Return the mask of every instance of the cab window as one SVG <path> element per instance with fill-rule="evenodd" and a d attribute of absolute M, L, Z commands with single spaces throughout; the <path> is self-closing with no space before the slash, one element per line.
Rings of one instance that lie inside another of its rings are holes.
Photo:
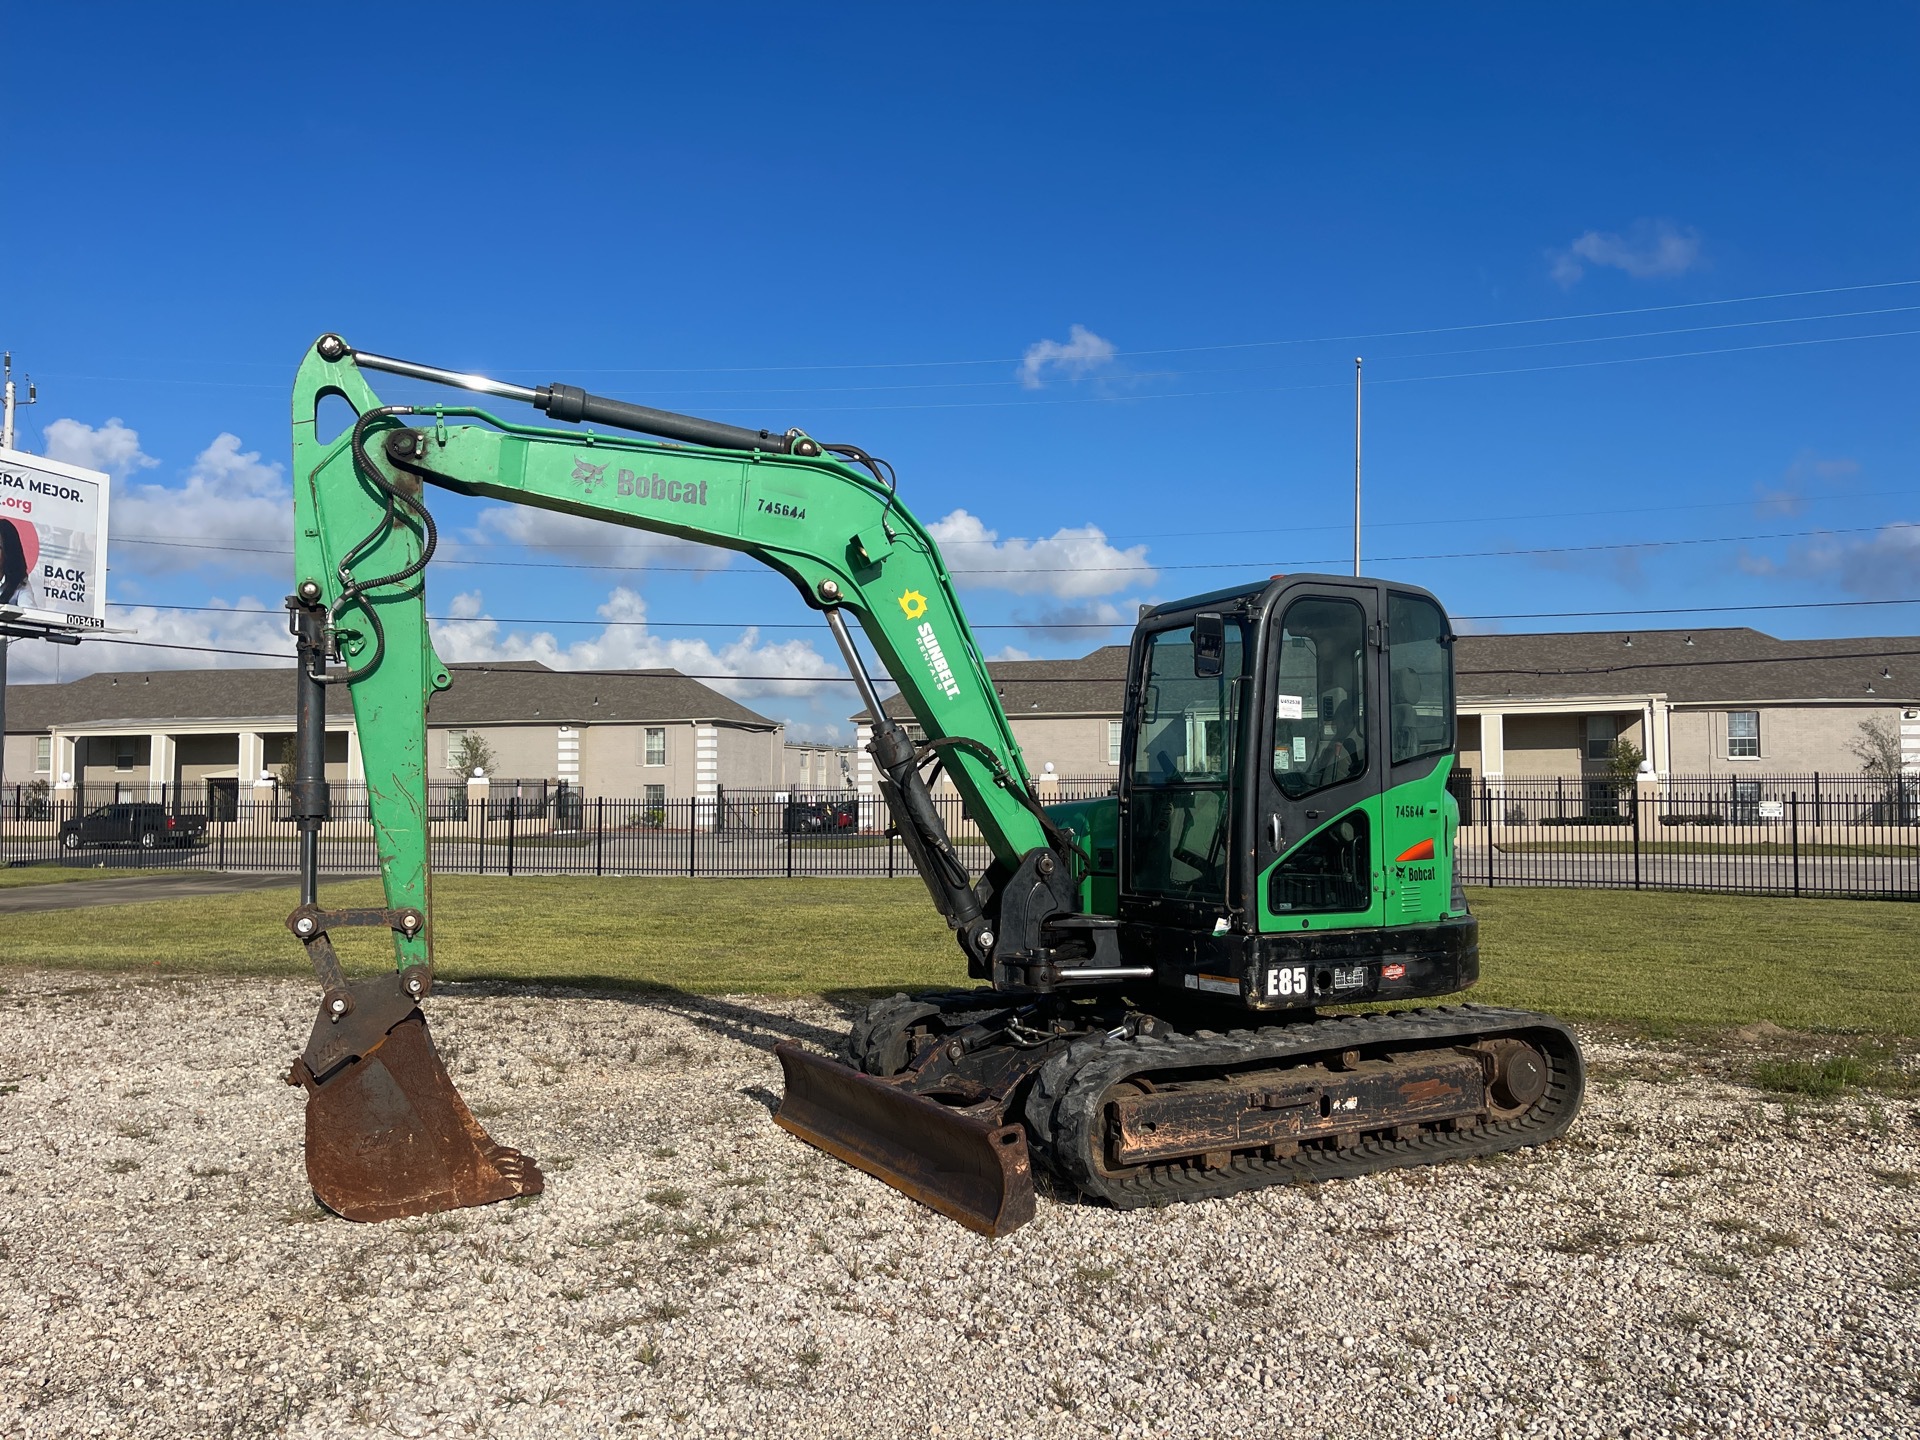
<path fill-rule="evenodd" d="M 1454 715 L 1450 642 L 1445 617 L 1436 604 L 1422 597 L 1390 592 L 1388 599 L 1389 645 L 1389 711 L 1392 763 L 1396 764 L 1452 751 Z"/>
<path fill-rule="evenodd" d="M 1366 641 L 1364 612 L 1358 604 L 1346 599 L 1306 598 L 1289 605 L 1282 624 L 1276 679 L 1272 768 L 1277 787 L 1289 797 L 1296 799 L 1365 774 L 1368 762 L 1367 745 Z"/>
<path fill-rule="evenodd" d="M 1226 896 L 1231 785 L 1236 768 L 1239 686 L 1246 650 L 1244 621 L 1232 617 L 1225 622 L 1221 671 L 1216 675 L 1197 675 L 1193 626 L 1154 633 L 1149 641 L 1131 765 L 1130 840 L 1130 881 L 1133 892 L 1218 903 Z"/>

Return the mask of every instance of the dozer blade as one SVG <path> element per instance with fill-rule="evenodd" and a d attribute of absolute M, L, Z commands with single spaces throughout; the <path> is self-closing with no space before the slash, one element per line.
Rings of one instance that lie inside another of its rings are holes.
<path fill-rule="evenodd" d="M 350 1221 L 376 1221 L 415 1216 L 541 1193 L 545 1182 L 534 1161 L 493 1141 L 459 1095 L 430 1038 L 423 1014 L 392 978 L 349 984 L 353 1008 L 336 1020 L 324 1001 L 307 1048 L 286 1078 L 308 1089 L 305 1148 L 308 1176 L 317 1200 Z"/>
<path fill-rule="evenodd" d="M 974 1231 L 993 1237 L 1010 1233 L 1034 1218 L 1035 1200 L 1025 1131 L 989 1106 L 981 1113 L 955 1108 L 783 1042 L 774 1048 L 785 1073 L 785 1095 L 774 1121 L 783 1128 Z"/>

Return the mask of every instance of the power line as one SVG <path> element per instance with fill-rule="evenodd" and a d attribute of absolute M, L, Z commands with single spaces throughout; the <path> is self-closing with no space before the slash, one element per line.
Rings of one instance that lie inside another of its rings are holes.
<path fill-rule="evenodd" d="M 1520 515 L 1434 515 L 1412 520 L 1375 520 L 1368 530 L 1407 530 L 1441 524 L 1510 524 L 1516 520 L 1585 520 L 1594 516 L 1645 515 L 1675 515 L 1681 511 L 1737 511 L 1758 502 L 1752 497 L 1741 499 L 1705 499 L 1680 505 L 1613 505 L 1594 511 L 1529 511 Z M 1100 533 L 1100 540 L 1216 540 L 1221 536 L 1295 536 L 1332 529 L 1346 535 L 1351 522 L 1336 524 L 1276 524 L 1272 526 L 1236 526 L 1230 530 L 1123 530 Z M 700 545 L 694 540 L 635 541 L 463 540 L 452 542 L 471 549 L 529 549 L 533 551 L 627 551 L 633 549 L 668 551 Z M 1850 505 L 1863 499 L 1911 499 L 1919 490 L 1860 490 L 1842 495 L 1783 495 L 1807 506 L 1843 500 Z M 203 544 L 192 536 L 122 536 L 113 536 L 114 543 L 183 543 L 191 548 Z M 971 545 L 1007 545 L 1005 540 L 939 540 L 943 553 Z M 1054 540 L 1054 536 L 1040 536 L 1028 545 Z M 609 518 L 604 525 L 613 531 L 617 523 Z M 288 556 L 293 551 L 260 551 Z M 258 549 L 250 545 L 233 549 Z"/>
<path fill-rule="evenodd" d="M 1612 334 L 1576 336 L 1517 344 L 1391 354 L 1381 357 L 1382 362 L 1499 353 L 1566 346 L 1620 343 L 1634 340 L 1803 323 L 1813 323 L 1915 312 L 1920 305 L 1906 305 L 1664 328 Z M 777 397 L 934 390 L 1003 389 L 1019 384 L 1012 376 L 989 380 L 940 380 L 927 382 L 705 389 L 658 389 L 618 392 L 628 395 L 642 394 L 654 402 L 673 400 L 680 402 L 718 398 L 756 398 L 762 403 L 782 403 Z M 1269 366 L 1259 364 L 1167 372 L 1186 375 L 1254 374 Z M 1116 352 L 1117 358 L 1160 351 Z M 1319 342 L 1251 342 L 1275 345 Z M 1128 378 L 1154 378 L 1137 374 Z"/>
<path fill-rule="evenodd" d="M 1780 664 L 1803 664 L 1815 661 L 1861 659 L 1880 660 L 1920 655 L 1920 649 L 1845 652 L 1832 654 L 1688 659 L 1689 660 L 1631 662 L 1615 665 L 1575 667 L 1556 669 L 1500 668 L 1455 671 L 1457 675 L 1485 676 L 1514 675 L 1540 678 L 1609 674 L 1640 670 L 1706 668 L 1735 665 Z"/>
<path fill-rule="evenodd" d="M 1461 676 L 1493 676 L 1506 675 L 1546 678 L 1619 673 L 1636 670 L 1705 668 L 1738 665 L 1806 663 L 1810 661 L 1861 659 L 1876 660 L 1920 656 L 1920 649 L 1845 652 L 1815 655 L 1632 662 L 1616 665 L 1549 669 L 1509 667 L 1456 671 Z M 852 676 L 692 672 L 674 671 L 681 678 L 709 681 L 814 684 L 853 684 Z M 114 640 L 105 643 L 190 652 L 246 656 L 292 661 L 295 657 L 289 653 L 200 646 L 173 643 Z M 1056 683 L 1050 679 L 996 676 L 997 684 L 1037 684 Z"/>
<path fill-rule="evenodd" d="M 927 410 L 1128 404 L 1191 398 L 1212 398 L 1303 393 L 1332 388 L 1345 388 L 1345 382 L 1325 381 L 1289 385 L 1071 396 L 1001 400 L 912 402 L 904 404 L 812 406 L 808 415 L 875 413 Z M 1382 378 L 1378 383 L 1402 385 L 1571 370 L 1660 361 L 1904 337 L 1920 334 L 1919 328 L 1853 335 L 1742 345 L 1590 361 Z M 713 416 L 763 413 L 765 406 L 715 406 L 706 408 Z"/>
<path fill-rule="evenodd" d="M 1757 503 L 1753 497 L 1743 499 L 1661 506 L 1615 507 L 1577 511 L 1532 512 L 1500 515 L 1430 517 L 1406 520 L 1380 520 L 1368 525 L 1370 530 L 1468 524 L 1487 524 L 1645 514 L 1664 514 L 1713 509 L 1741 509 Z M 452 543 L 463 548 L 569 551 L 670 551 L 701 546 L 699 541 L 673 540 L 659 542 L 609 541 L 525 541 L 460 539 Z M 1350 521 L 1336 524 L 1250 527 L 1196 531 L 1101 532 L 1099 538 L 1108 542 L 1143 539 L 1208 538 L 1262 534 L 1300 534 L 1327 531 L 1348 532 Z M 1920 491 L 1900 489 L 1821 496 L 1785 495 L 1796 503 L 1811 504 L 1884 498 L 1910 499 Z M 116 535 L 112 542 L 178 545 L 187 548 L 213 548 L 189 535 Z M 954 540 L 938 542 L 943 553 L 964 547 L 995 546 L 1013 542 L 998 540 Z M 228 547 L 246 553 L 292 554 L 286 550 L 263 551 L 254 546 Z M 1056 536 L 1016 537 L 1030 545 L 1051 542 Z M 604 522 L 609 531 L 619 527 L 611 517 Z"/>
<path fill-rule="evenodd" d="M 1798 290 L 1663 305 L 1372 332 L 1293 337 L 1116 351 L 1116 359 L 1412 338 L 1663 313 L 1818 296 L 1869 292 L 1920 285 L 1920 280 L 1910 279 Z M 788 373 L 873 369 L 929 369 L 1022 364 L 1024 356 L 945 360 L 844 362 L 787 365 L 688 367 L 589 367 L 547 366 L 577 375 L 670 375 Z M 178 376 L 113 376 L 49 372 L 58 378 L 99 383 L 155 383 L 237 388 L 284 388 L 277 382 L 222 381 Z M 497 370 L 503 375 L 532 373 L 540 367 L 520 365 Z M 228 362 L 263 367 L 277 362 Z"/>
<path fill-rule="evenodd" d="M 1572 546 L 1513 547 L 1501 549 L 1378 556 L 1373 563 L 1401 563 L 1677 548 L 1705 545 L 1860 534 L 1920 528 L 1920 522 L 1894 522 L 1877 525 L 1711 537 L 1609 542 Z M 1256 570 L 1277 564 L 1298 568 L 1342 563 L 1343 557 L 1311 557 L 1305 558 L 1161 563 L 1072 567 L 1078 573 L 1156 573 L 1168 571 L 1237 569 Z M 714 573 L 714 566 L 640 566 L 544 561 L 467 559 L 450 556 L 437 561 L 446 567 L 527 568 L 623 573 Z M 214 552 L 265 555 L 293 555 L 292 549 L 129 538 L 121 542 Z M 976 576 L 1033 574 L 1035 567 L 948 567 L 955 580 Z M 778 571 L 764 569 L 729 572 L 740 577 L 778 577 Z"/>
<path fill-rule="evenodd" d="M 1137 357 L 1394 339 L 1661 313 L 1834 294 L 1857 293 L 1920 285 L 1920 280 L 1899 280 L 1688 302 L 1561 315 L 1376 332 L 1271 339 L 1190 346 L 1115 351 L 1118 357 Z M 658 374 L 783 373 L 854 369 L 905 369 L 1014 364 L 1023 363 L 1024 356 L 943 361 L 855 362 L 783 366 L 667 367 L 578 369 L 575 374 Z"/>
<path fill-rule="evenodd" d="M 1514 612 L 1452 615 L 1453 620 L 1481 622 L 1533 619 L 1568 619 L 1746 613 L 1920 605 L 1920 597 L 1890 599 L 1597 609 L 1549 612 Z M 737 619 L 700 621 L 621 620 L 598 617 L 543 617 L 427 615 L 427 621 L 442 624 L 479 624 L 667 629 L 735 629 L 819 631 L 818 624 Z M 970 623 L 969 630 L 1080 630 L 1103 631 L 1132 628 L 1135 622 L 1123 619 L 1108 622 L 1048 621 Z M 120 605 L 125 611 L 152 610 L 169 612 L 275 616 L 284 612 L 276 607 L 204 606 L 144 602 Z"/>

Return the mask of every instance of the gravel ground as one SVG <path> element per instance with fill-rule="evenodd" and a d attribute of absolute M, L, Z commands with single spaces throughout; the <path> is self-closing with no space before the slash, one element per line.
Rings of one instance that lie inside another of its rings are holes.
<path fill-rule="evenodd" d="M 311 1023 L 312 987 L 290 983 L 7 975 L 0 1004 L 0 1436 L 228 1436 L 971 1435 L 1390 1436 L 1915 1435 L 1920 1423 L 1920 1103 L 1870 1099 L 1786 1109 L 1725 1077 L 1726 1060 L 1594 1043 L 1595 1086 L 1572 1135 L 1542 1152 L 1129 1214 L 1043 1197 L 1037 1222 L 998 1243 L 975 1238 L 772 1126 L 778 1068 L 768 1051 L 785 1034 L 830 1044 L 842 1018 L 822 1003 L 461 991 L 436 996 L 430 1017 L 464 1092 L 499 1138 L 538 1156 L 550 1178 L 541 1200 L 364 1227 L 323 1216 L 302 1181 L 299 1094 L 278 1079 Z"/>

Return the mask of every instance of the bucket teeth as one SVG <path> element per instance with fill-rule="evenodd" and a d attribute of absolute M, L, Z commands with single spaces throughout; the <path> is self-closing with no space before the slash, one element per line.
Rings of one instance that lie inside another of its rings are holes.
<path fill-rule="evenodd" d="M 543 1192 L 544 1180 L 533 1159 L 494 1142 L 462 1100 L 432 1042 L 424 1016 L 393 979 L 351 983 L 352 1009 L 336 1020 L 324 1003 L 306 1051 L 294 1064 L 288 1079 L 307 1089 L 306 1156 L 309 1179 L 318 1201 L 350 1221 L 377 1221 L 432 1213 Z"/>

